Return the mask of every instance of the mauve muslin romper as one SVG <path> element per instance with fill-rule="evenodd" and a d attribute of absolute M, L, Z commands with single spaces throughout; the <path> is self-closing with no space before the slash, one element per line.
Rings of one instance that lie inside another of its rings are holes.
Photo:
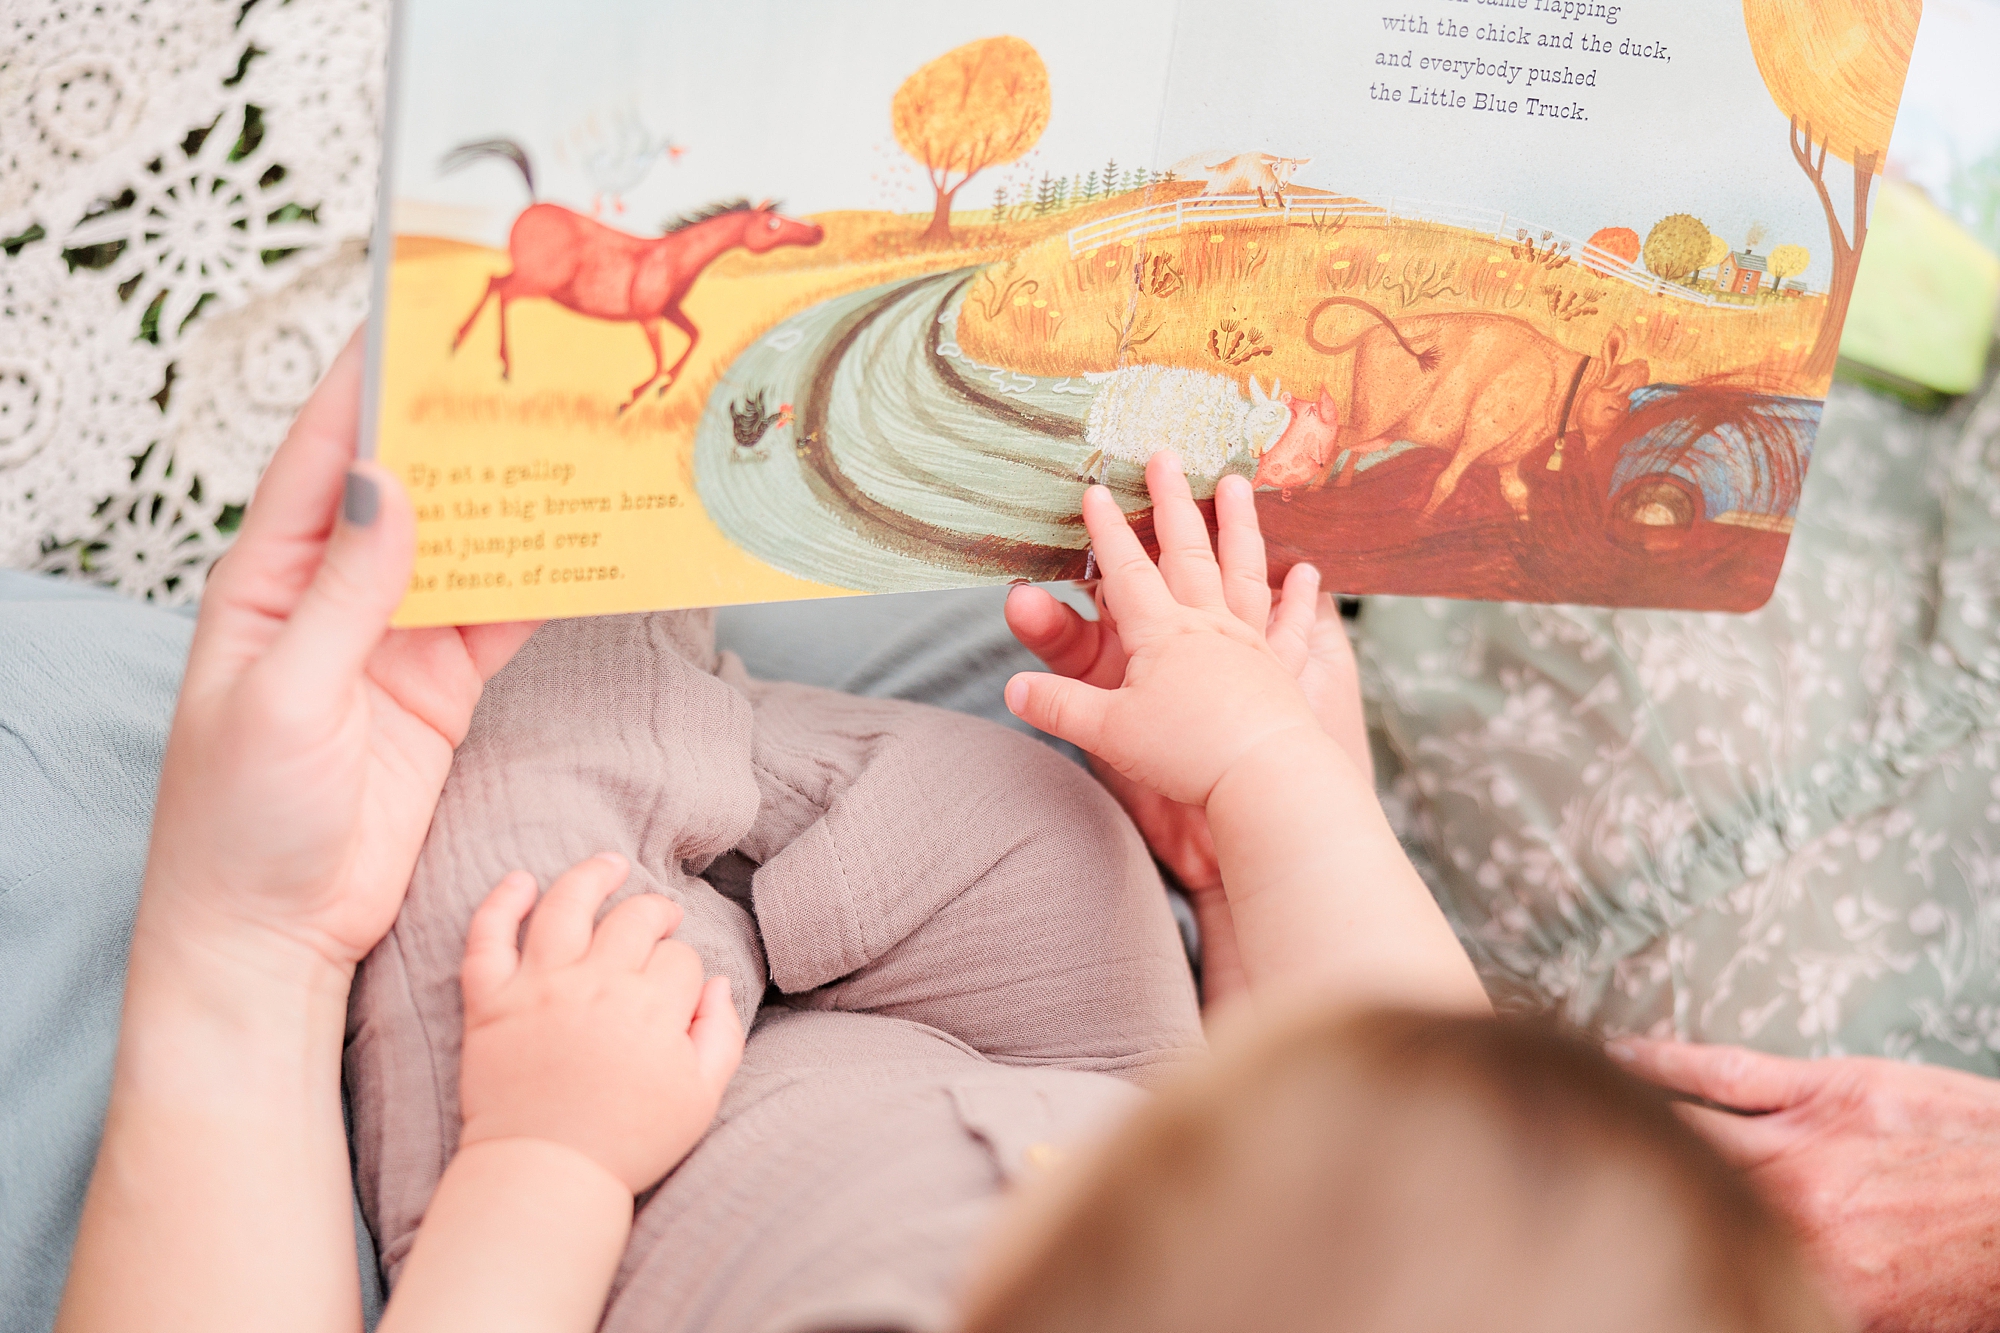
<path fill-rule="evenodd" d="M 507 871 L 524 867 L 545 882 L 587 855 L 614 849 L 634 865 L 625 893 L 665 892 L 687 911 L 678 934 L 724 975 L 752 1034 L 710 1134 L 641 1205 L 604 1321 L 616 1333 L 946 1330 L 975 1245 L 1009 1180 L 1130 1109 L 1140 1084 L 1201 1048 L 1197 999 L 1157 873 L 1132 824 L 1088 775 L 1039 744 L 987 722 L 920 705 L 749 680 L 731 656 L 716 656 L 707 612 L 560 621 L 546 626 L 489 686 L 451 773 L 397 925 L 363 964 L 352 999 L 347 1060 L 360 1197 L 393 1281 L 456 1139 L 460 959 L 474 906 Z"/>

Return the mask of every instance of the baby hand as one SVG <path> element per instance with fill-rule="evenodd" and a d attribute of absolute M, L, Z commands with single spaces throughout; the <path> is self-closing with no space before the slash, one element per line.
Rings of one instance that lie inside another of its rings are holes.
<path fill-rule="evenodd" d="M 1280 660 L 1293 670 L 1323 729 L 1338 742 L 1372 786 L 1373 770 L 1354 653 L 1333 596 L 1322 594 L 1315 599 L 1315 615 L 1302 638 L 1296 616 L 1270 626 L 1267 639 Z M 1103 604 L 1101 585 L 1092 585 L 1098 604 L 1098 618 L 1090 621 L 1040 587 L 1024 583 L 1011 590 L 1005 604 L 1005 619 L 1016 638 L 1056 674 L 1110 689 L 1123 681 L 1127 658 L 1113 619 Z M 1193 892 L 1219 888 L 1221 874 L 1203 808 L 1172 801 L 1129 780 L 1092 755 L 1091 769 L 1134 821 L 1151 850 L 1184 889 Z"/>
<path fill-rule="evenodd" d="M 536 903 L 534 879 L 520 871 L 503 879 L 472 918 L 462 976 L 465 1016 L 461 1079 L 462 1147 L 506 1137 L 538 1139 L 574 1148 L 637 1194 L 673 1169 L 706 1131 L 740 1059 L 744 1038 L 725 977 L 702 980 L 702 962 L 691 947 L 669 938 L 683 915 L 677 903 L 658 894 L 627 898 L 592 927 L 597 908 L 626 879 L 627 863 L 607 853 L 573 867 Z M 521 923 L 532 910 L 524 947 L 516 949 Z"/>
<path fill-rule="evenodd" d="M 1303 727 L 1317 733 L 1321 726 L 1297 679 L 1301 665 L 1283 660 L 1273 644 L 1310 642 L 1315 622 L 1316 572 L 1303 564 L 1292 571 L 1274 614 L 1251 486 L 1240 477 L 1225 477 L 1216 494 L 1219 562 L 1177 459 L 1162 453 L 1147 468 L 1161 555 L 1156 568 L 1105 488 L 1093 486 L 1084 497 L 1084 515 L 1102 573 L 1100 592 L 1123 661 L 1118 679 L 1096 682 L 1023 672 L 1008 683 L 1007 701 L 1016 715 L 1091 752 L 1124 776 L 1174 801 L 1200 805 L 1233 763 L 1266 742 Z"/>

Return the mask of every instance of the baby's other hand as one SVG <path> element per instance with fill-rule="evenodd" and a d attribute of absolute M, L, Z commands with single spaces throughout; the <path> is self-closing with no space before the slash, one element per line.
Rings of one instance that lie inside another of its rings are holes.
<path fill-rule="evenodd" d="M 503 879 L 472 918 L 462 976 L 465 1022 L 461 1075 L 462 1149 L 487 1140 L 527 1137 L 568 1146 L 597 1163 L 636 1194 L 651 1186 L 675 1166 L 705 1133 L 741 1056 L 744 1038 L 725 977 L 703 980 L 702 962 L 691 947 L 669 938 L 683 915 L 672 899 L 649 893 L 628 898 L 592 927 L 597 909 L 627 878 L 624 859 L 606 854 L 581 863 L 560 877 L 537 905 L 534 878 L 520 871 Z M 533 909 L 524 945 L 516 949 L 521 923 Z"/>
<path fill-rule="evenodd" d="M 1270 627 L 1267 637 L 1274 652 L 1294 672 L 1322 728 L 1339 743 L 1372 786 L 1372 760 L 1360 694 L 1356 659 L 1334 597 L 1321 593 L 1315 600 L 1315 614 L 1308 624 L 1293 616 Z M 1005 603 L 1005 618 L 1015 637 L 1055 674 L 1114 689 L 1124 678 L 1126 656 L 1113 619 L 1103 602 L 1100 583 L 1090 585 L 1098 605 L 1098 619 L 1090 620 L 1040 587 L 1025 583 L 1012 589 Z M 1092 770 L 1134 821 L 1151 850 L 1184 889 L 1194 892 L 1220 888 L 1220 872 L 1204 809 L 1170 800 L 1126 778 L 1096 756 L 1089 757 Z"/>
<path fill-rule="evenodd" d="M 1261 744 L 1298 729 L 1321 730 L 1296 678 L 1302 665 L 1283 661 L 1273 644 L 1309 645 L 1313 635 L 1318 574 L 1306 565 L 1294 567 L 1274 614 L 1251 486 L 1241 477 L 1225 477 L 1216 494 L 1220 563 L 1177 460 L 1162 453 L 1147 468 L 1161 555 L 1156 568 L 1105 488 L 1093 486 L 1084 496 L 1084 515 L 1102 573 L 1100 595 L 1111 620 L 1123 672 L 1093 671 L 1099 681 L 1021 672 L 1006 689 L 1009 707 L 1026 720 L 1089 751 L 1122 775 L 1171 800 L 1199 805 L 1231 765 Z M 1101 637 L 1096 666 L 1114 658 Z"/>

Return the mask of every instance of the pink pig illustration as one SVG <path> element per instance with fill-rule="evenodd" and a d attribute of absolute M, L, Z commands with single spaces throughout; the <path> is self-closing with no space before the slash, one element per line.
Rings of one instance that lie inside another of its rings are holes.
<path fill-rule="evenodd" d="M 1338 455 L 1339 420 L 1336 405 L 1323 386 L 1317 401 L 1304 401 L 1285 393 L 1282 398 L 1291 413 L 1291 421 L 1278 441 L 1262 454 L 1252 486 L 1280 488 L 1281 498 L 1289 500 L 1292 487 L 1312 484 L 1327 472 Z"/>

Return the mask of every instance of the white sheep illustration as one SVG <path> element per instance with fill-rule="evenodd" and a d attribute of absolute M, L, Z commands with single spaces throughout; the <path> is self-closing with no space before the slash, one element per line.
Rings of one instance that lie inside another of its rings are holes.
<path fill-rule="evenodd" d="M 1100 386 L 1085 420 L 1085 441 L 1094 451 L 1082 470 L 1084 480 L 1099 481 L 1109 460 L 1144 466 L 1155 453 L 1172 450 L 1191 477 L 1217 478 L 1237 455 L 1260 456 L 1283 436 L 1292 416 L 1275 379 L 1268 395 L 1252 376 L 1248 395 L 1230 378 L 1200 371 L 1144 365 L 1085 375 Z"/>

